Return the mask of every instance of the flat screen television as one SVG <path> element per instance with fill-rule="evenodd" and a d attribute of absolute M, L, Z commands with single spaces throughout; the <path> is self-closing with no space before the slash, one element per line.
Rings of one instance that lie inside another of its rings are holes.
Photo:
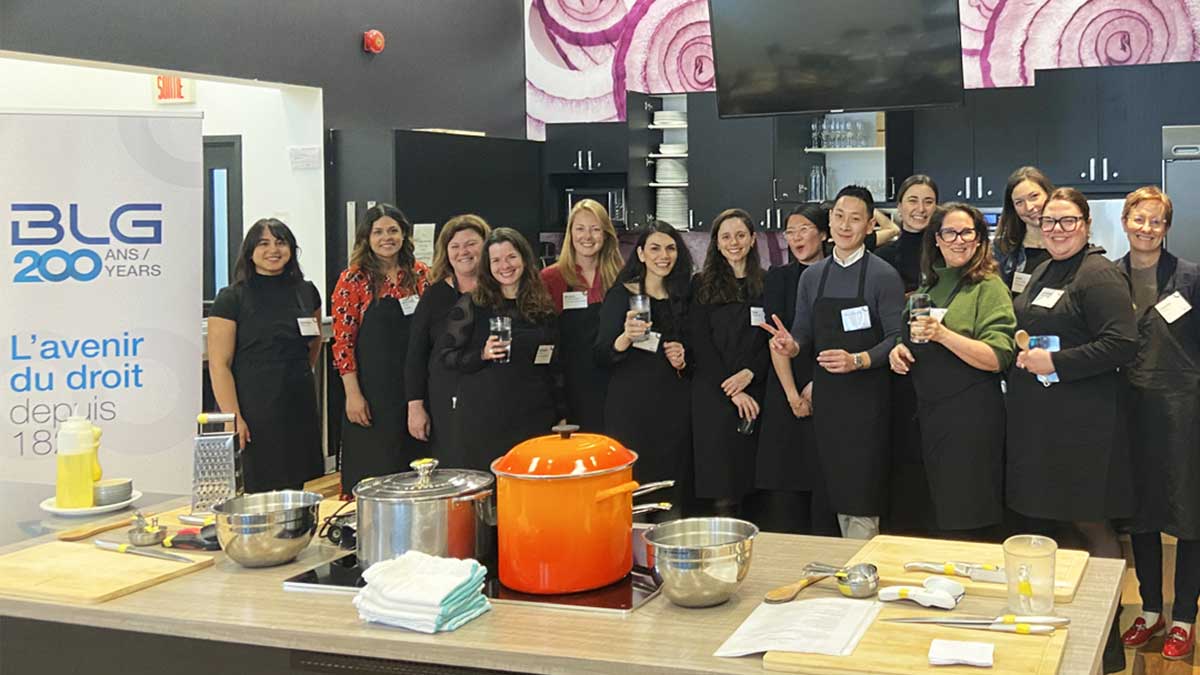
<path fill-rule="evenodd" d="M 963 92 L 961 41 L 958 0 L 709 0 L 719 113 L 722 118 L 808 112 L 901 109 L 962 104 Z"/>

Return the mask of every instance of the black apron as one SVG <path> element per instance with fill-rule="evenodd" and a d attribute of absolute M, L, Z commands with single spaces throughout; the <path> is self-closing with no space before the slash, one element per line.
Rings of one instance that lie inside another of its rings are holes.
<path fill-rule="evenodd" d="M 583 432 L 601 433 L 604 428 L 604 412 L 609 373 L 597 364 L 593 352 L 602 306 L 601 302 L 591 304 L 585 309 L 564 309 L 558 318 L 566 389 L 569 406 L 572 416 L 569 422 L 579 426 Z"/>
<path fill-rule="evenodd" d="M 885 510 L 889 459 L 889 403 L 890 393 L 889 370 L 878 367 L 841 374 L 832 374 L 816 364 L 813 369 L 813 409 L 819 459 L 828 489 L 830 503 L 835 513 L 858 516 L 879 516 Z M 870 308 L 870 328 L 852 331 L 843 329 L 842 310 L 869 305 L 864 294 L 866 274 L 872 255 L 863 255 L 856 298 L 828 298 L 823 295 L 830 268 L 835 262 L 831 259 L 824 267 L 813 308 L 813 356 L 826 349 L 842 349 L 852 353 L 866 351 L 880 343 L 884 336 L 878 312 Z"/>
<path fill-rule="evenodd" d="M 999 523 L 1003 515 L 1004 443 L 1005 433 L 1004 402 L 997 373 L 991 373 L 972 367 L 942 345 L 933 342 L 917 344 L 912 342 L 906 324 L 904 340 L 916 359 L 909 376 L 916 395 L 925 472 L 938 529 L 945 530 L 975 529 Z M 964 283 L 960 279 L 945 304 L 948 309 Z"/>
<path fill-rule="evenodd" d="M 342 459 L 341 466 L 343 491 L 349 493 L 357 483 L 366 478 L 408 471 L 409 464 L 420 454 L 407 430 L 407 402 L 404 387 L 404 361 L 407 351 L 411 317 L 405 315 L 399 301 L 392 297 L 375 298 L 363 314 L 362 322 L 357 334 L 355 353 L 359 386 L 368 404 L 371 417 L 371 427 L 365 427 L 349 422 L 343 410 L 342 431 Z"/>
<path fill-rule="evenodd" d="M 1135 533 L 1163 531 L 1185 540 L 1200 540 L 1200 350 L 1197 344 L 1196 307 L 1169 325 L 1155 307 L 1138 308 L 1139 349 L 1136 361 L 1126 372 L 1133 392 L 1131 441 L 1137 509 L 1131 524 Z M 1158 300 L 1164 299 L 1178 290 L 1172 273 L 1159 287 Z"/>
<path fill-rule="evenodd" d="M 812 417 L 795 418 L 779 379 L 772 364 L 768 369 L 759 422 L 756 480 L 756 486 L 761 489 L 794 492 L 810 491 L 820 480 L 820 468 L 816 456 L 816 439 Z M 779 315 L 785 326 L 790 327 L 793 323 L 799 278 L 806 266 L 792 262 L 778 273 L 784 276 L 786 290 L 782 307 L 764 306 L 768 323 L 773 313 Z M 811 348 L 804 348 L 798 356 L 791 360 L 793 377 L 799 392 L 811 381 L 814 364 Z M 764 294 L 764 304 L 773 301 Z"/>
<path fill-rule="evenodd" d="M 268 360 L 257 358 L 239 358 L 235 355 L 232 369 L 241 412 L 251 433 L 251 440 L 242 455 L 244 487 L 246 492 L 262 492 L 281 489 L 300 489 L 306 481 L 324 474 L 319 415 L 314 377 L 307 358 Z M 277 338 L 301 340 L 307 345 L 314 338 L 300 336 L 297 318 L 312 316 L 315 309 L 304 301 L 299 290 L 295 293 L 296 305 L 292 307 L 267 306 L 254 302 L 252 289 L 247 287 L 237 321 L 239 336 L 250 340 Z"/>
<path fill-rule="evenodd" d="M 1096 521 L 1127 516 L 1132 501 L 1126 417 L 1128 402 L 1127 387 L 1117 370 L 1044 387 L 1031 372 L 1014 367 L 1008 371 L 1007 396 L 1005 499 L 1009 508 L 1025 516 L 1062 521 Z M 1081 264 L 1092 252 L 1083 253 L 1058 287 L 1064 292 L 1052 309 L 1031 304 L 1045 287 L 1041 280 L 1054 261 L 1038 266 L 1025 290 L 1013 300 L 1018 326 L 1032 335 L 1054 335 L 1075 334 L 1084 320 L 1083 310 L 1073 298 L 1072 288 Z M 1063 350 L 1076 345 L 1062 344 Z"/>

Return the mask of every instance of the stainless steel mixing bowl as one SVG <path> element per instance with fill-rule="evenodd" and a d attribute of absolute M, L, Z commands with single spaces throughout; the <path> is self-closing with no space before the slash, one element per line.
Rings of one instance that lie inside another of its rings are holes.
<path fill-rule="evenodd" d="M 673 603 L 685 607 L 705 607 L 720 604 L 731 598 L 749 571 L 753 540 L 760 530 L 753 523 L 737 519 L 712 517 L 683 519 L 656 525 L 645 533 L 645 540 L 653 547 L 655 569 L 662 579 L 662 591 Z"/>
<path fill-rule="evenodd" d="M 290 562 L 310 543 L 317 529 L 318 511 L 322 496 L 316 493 L 292 490 L 278 491 L 245 495 L 224 501 L 213 507 L 218 538 L 222 549 L 233 560 L 246 567 L 266 567 Z"/>

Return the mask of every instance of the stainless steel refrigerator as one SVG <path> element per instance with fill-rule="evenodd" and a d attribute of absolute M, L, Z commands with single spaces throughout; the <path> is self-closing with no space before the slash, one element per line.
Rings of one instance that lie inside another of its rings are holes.
<path fill-rule="evenodd" d="M 1166 242 L 1166 248 L 1179 257 L 1193 261 L 1200 261 L 1200 125 L 1164 126 L 1162 130 L 1162 182 L 1164 191 L 1169 195 L 1173 203 L 1173 219 Z"/>

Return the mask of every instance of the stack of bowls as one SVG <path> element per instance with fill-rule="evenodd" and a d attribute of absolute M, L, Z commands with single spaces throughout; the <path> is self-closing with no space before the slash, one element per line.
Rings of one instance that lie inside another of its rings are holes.
<path fill-rule="evenodd" d="M 94 506 L 104 506 L 127 501 L 132 497 L 132 479 L 126 478 L 112 478 L 93 482 L 93 500 Z"/>
<path fill-rule="evenodd" d="M 654 124 L 660 126 L 686 126 L 687 120 L 687 111 L 671 110 L 660 110 L 654 112 L 653 119 Z"/>
<path fill-rule="evenodd" d="M 753 540 L 760 530 L 754 524 L 739 519 L 711 517 L 677 520 L 657 525 L 646 532 L 645 539 L 653 550 L 654 568 L 662 580 L 662 592 L 675 604 L 685 607 L 705 607 L 720 604 L 732 597 L 744 579 L 750 568 Z"/>

